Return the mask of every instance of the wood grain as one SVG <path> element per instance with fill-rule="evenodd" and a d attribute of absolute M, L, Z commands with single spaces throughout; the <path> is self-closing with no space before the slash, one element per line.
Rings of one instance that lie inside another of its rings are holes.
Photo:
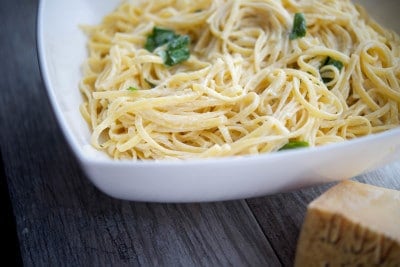
<path fill-rule="evenodd" d="M 251 199 L 247 201 L 248 204 L 262 228 L 273 248 L 277 254 L 283 266 L 293 266 L 294 257 L 298 238 L 308 203 L 327 189 L 331 184 L 300 190 L 295 192 L 278 194 L 261 198 Z"/>
<path fill-rule="evenodd" d="M 62 136 L 51 109 L 40 75 L 36 57 L 35 28 L 37 0 L 4 0 L 0 6 L 0 16 L 2 20 L 0 27 L 0 56 L 3 62 L 0 72 L 0 122 L 1 126 L 0 145 L 20 247 L 23 264 L 29 266 L 85 266 L 89 265 L 144 266 L 291 266 L 294 258 L 297 239 L 306 210 L 307 204 L 333 184 L 328 184 L 292 192 L 248 200 L 214 203 L 192 204 L 153 204 L 122 201 L 110 198 L 97 190 L 84 175 Z M 400 189 L 400 161 L 355 179 L 360 181 L 389 188 Z"/>
<path fill-rule="evenodd" d="M 4 25 L 0 27 L 1 37 L 0 57 L 8 64 L 2 64 L 0 87 L 4 89 L 0 100 L 1 140 L 1 152 L 5 161 L 5 168 L 20 244 L 23 263 L 28 266 L 101 266 L 105 265 L 178 266 L 279 266 L 280 263 L 258 224 L 244 201 L 180 205 L 153 204 L 129 202 L 112 199 L 98 191 L 83 175 L 73 155 L 67 146 L 55 120 L 41 79 L 36 58 L 35 35 L 35 15 L 38 1 L 2 1 L 0 12 Z"/>
<path fill-rule="evenodd" d="M 308 204 L 314 199 L 336 183 L 331 183 L 323 185 L 288 193 L 281 194 L 248 200 L 247 203 L 257 219 L 273 248 L 276 252 L 281 262 L 285 266 L 292 266 L 296 250 L 297 241 L 306 212 Z M 400 190 L 400 161 L 354 178 L 355 180 L 369 184 L 388 188 Z"/>
<path fill-rule="evenodd" d="M 2 158 L 0 156 L 0 210 L 1 214 L 0 219 L 0 232 L 1 240 L 0 238 L 1 253 L 1 257 L 3 261 L 8 263 L 12 266 L 20 266 L 22 263 L 20 254 L 18 238 L 16 234 L 15 220 L 13 214 L 12 209 L 12 205 L 9 198 L 9 194 L 4 171 L 3 162 Z"/>

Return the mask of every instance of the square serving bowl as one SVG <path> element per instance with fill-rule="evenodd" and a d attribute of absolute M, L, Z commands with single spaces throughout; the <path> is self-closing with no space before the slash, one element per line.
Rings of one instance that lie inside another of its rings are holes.
<path fill-rule="evenodd" d="M 77 87 L 82 76 L 81 65 L 87 54 L 86 45 L 86 37 L 78 25 L 99 23 L 102 17 L 113 10 L 121 2 L 108 0 L 75 0 L 65 1 L 41 0 L 38 15 L 38 46 L 40 63 L 42 74 L 52 106 L 65 137 L 79 161 L 88 178 L 101 190 L 111 196 L 122 199 L 140 201 L 171 202 L 185 202 L 216 201 L 254 197 L 290 190 L 306 186 L 350 178 L 400 159 L 400 128 L 350 141 L 319 147 L 259 155 L 212 159 L 199 159 L 176 161 L 116 161 L 91 146 L 89 128 L 79 112 L 79 106 L 83 99 Z M 354 1 L 361 3 L 377 21 L 400 33 L 400 21 L 398 17 L 398 0 L 378 1 L 374 0 Z"/>

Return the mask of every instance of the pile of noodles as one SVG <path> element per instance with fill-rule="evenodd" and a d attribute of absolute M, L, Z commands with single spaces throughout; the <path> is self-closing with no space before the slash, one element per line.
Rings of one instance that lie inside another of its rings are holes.
<path fill-rule="evenodd" d="M 256 154 L 277 151 L 290 141 L 304 141 L 312 147 L 347 140 L 399 127 L 400 86 L 400 45 L 399 36 L 375 23 L 362 8 L 354 5 L 349 0 L 240 0 L 191 1 L 187 0 L 126 1 L 96 26 L 87 26 L 89 56 L 84 65 L 84 76 L 79 86 L 84 98 L 80 111 L 92 130 L 91 144 L 116 159 L 179 159 Z M 174 67 L 165 65 L 161 56 L 144 48 L 155 26 L 190 36 L 190 58 Z M 307 30 L 305 37 L 290 39 L 296 13 L 304 14 Z M 330 58 L 340 62 L 344 67 L 323 64 Z"/>

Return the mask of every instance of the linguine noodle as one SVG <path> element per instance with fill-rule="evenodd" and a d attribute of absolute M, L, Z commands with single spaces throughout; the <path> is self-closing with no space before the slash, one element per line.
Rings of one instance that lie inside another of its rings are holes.
<path fill-rule="evenodd" d="M 84 76 L 80 85 L 84 100 L 80 111 L 92 129 L 91 142 L 94 147 L 107 153 L 115 159 L 181 159 L 256 154 L 277 151 L 291 140 L 305 141 L 312 147 L 351 139 L 387 130 L 399 126 L 400 88 L 400 43 L 399 36 L 375 23 L 361 8 L 346 0 L 212 0 L 199 1 L 179 0 L 143 1 L 137 0 L 123 3 L 97 26 L 84 26 L 88 36 L 89 55 L 84 65 Z M 146 40 L 155 27 L 172 30 L 178 34 L 190 36 L 190 58 L 174 66 L 165 65 L 160 55 L 145 49 Z M 304 14 L 307 30 L 305 37 L 291 38 L 296 13 Z M 329 64 L 328 59 L 334 59 L 336 63 Z"/>

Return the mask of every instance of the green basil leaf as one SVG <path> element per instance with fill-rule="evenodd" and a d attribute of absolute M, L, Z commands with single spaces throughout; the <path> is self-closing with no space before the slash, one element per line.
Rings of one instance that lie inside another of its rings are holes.
<path fill-rule="evenodd" d="M 306 23 L 305 17 L 303 13 L 296 13 L 294 17 L 292 32 L 291 32 L 289 37 L 291 41 L 292 40 L 303 37 L 306 35 L 307 28 Z"/>
<path fill-rule="evenodd" d="M 137 88 L 132 86 L 126 89 L 129 91 L 133 91 L 131 92 L 136 91 L 140 89 Z"/>
<path fill-rule="evenodd" d="M 332 81 L 332 78 L 326 77 L 322 77 L 323 84 L 324 83 L 326 84 Z"/>
<path fill-rule="evenodd" d="M 174 31 L 157 27 L 154 27 L 153 30 L 152 34 L 148 36 L 145 46 L 145 47 L 148 51 L 152 52 L 157 48 L 161 46 L 166 44 L 176 38 L 177 38 L 177 36 Z"/>
<path fill-rule="evenodd" d="M 327 58 L 325 62 L 321 67 L 329 65 L 333 65 L 334 66 L 340 71 L 342 70 L 343 66 L 344 66 L 342 62 L 338 60 L 336 60 L 330 57 L 327 57 Z"/>
<path fill-rule="evenodd" d="M 166 51 L 167 56 L 165 61 L 164 62 L 166 65 L 171 66 L 175 65 L 187 60 L 190 56 L 190 50 L 189 48 L 190 40 L 189 36 L 185 35 L 182 35 L 168 43 L 168 45 Z"/>
<path fill-rule="evenodd" d="M 300 148 L 309 147 L 309 143 L 305 141 L 290 141 L 290 142 L 286 144 L 281 148 L 278 151 L 286 150 L 291 149 L 295 149 Z"/>
<path fill-rule="evenodd" d="M 335 67 L 340 71 L 343 69 L 344 65 L 341 61 L 333 59 L 334 58 L 328 57 L 327 58 L 320 68 L 320 69 L 325 66 L 329 65 L 333 65 Z M 322 79 L 325 84 L 331 82 L 332 80 L 332 78 L 326 77 L 322 77 Z M 323 73 L 320 74 L 323 75 Z"/>
<path fill-rule="evenodd" d="M 187 60 L 190 56 L 190 47 L 189 49 L 190 41 L 190 37 L 187 35 L 180 35 L 171 30 L 157 27 L 154 27 L 152 34 L 148 36 L 145 46 L 146 49 L 151 52 L 154 52 L 161 57 L 165 65 L 169 66 L 173 66 Z"/>

